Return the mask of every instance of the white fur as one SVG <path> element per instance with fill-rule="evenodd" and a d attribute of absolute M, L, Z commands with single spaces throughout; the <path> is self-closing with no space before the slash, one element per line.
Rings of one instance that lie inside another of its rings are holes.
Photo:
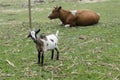
<path fill-rule="evenodd" d="M 35 32 L 35 31 L 31 31 L 31 35 L 36 41 Z"/>
<path fill-rule="evenodd" d="M 41 37 L 39 38 L 36 36 L 37 34 L 40 30 L 35 31 L 37 32 L 33 31 L 32 30 L 28 36 L 29 37 L 31 37 L 34 42 L 36 45 L 36 46 L 38 53 L 38 64 L 42 64 L 43 66 L 44 53 L 46 53 L 46 51 L 51 50 L 52 50 L 52 54 L 51 59 L 53 59 L 54 51 L 55 49 L 57 53 L 56 59 L 58 60 L 59 58 L 59 52 L 57 44 L 58 42 L 58 37 L 59 31 L 56 32 L 56 34 L 47 35 L 46 37 L 41 35 Z M 41 62 L 40 60 L 41 57 Z"/>
<path fill-rule="evenodd" d="M 57 31 L 56 34 L 47 35 L 46 38 L 48 39 L 41 39 L 39 40 L 43 41 L 44 45 L 44 52 L 48 51 L 46 50 L 51 50 L 57 48 L 58 50 L 57 42 L 58 44 L 58 37 L 59 31 Z M 32 38 L 36 40 L 35 31 L 31 31 L 31 34 Z"/>
<path fill-rule="evenodd" d="M 70 27 L 70 24 L 67 24 L 63 27 Z"/>
<path fill-rule="evenodd" d="M 77 11 L 78 10 L 71 10 L 70 12 L 75 16 Z"/>
<path fill-rule="evenodd" d="M 47 37 L 46 35 L 47 40 L 43 39 L 41 39 L 44 43 L 44 50 L 46 53 L 47 50 L 51 50 L 57 48 L 58 50 L 57 42 L 58 44 L 58 37 L 57 39 L 59 31 L 57 31 L 56 34 L 47 35 Z M 52 42 L 52 40 L 53 40 L 53 41 Z"/>

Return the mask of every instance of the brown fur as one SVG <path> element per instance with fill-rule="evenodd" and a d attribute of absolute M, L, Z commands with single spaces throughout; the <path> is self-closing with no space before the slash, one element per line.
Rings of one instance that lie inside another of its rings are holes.
<path fill-rule="evenodd" d="M 44 44 L 40 39 L 41 38 L 37 38 L 36 42 L 36 46 L 37 50 L 43 52 Z"/>
<path fill-rule="evenodd" d="M 62 9 L 61 7 L 55 7 L 55 10 L 54 8 L 52 12 L 48 17 L 48 18 L 53 19 L 59 18 L 61 20 L 62 24 L 67 25 L 65 24 L 69 24 L 71 26 L 86 26 L 95 24 L 99 22 L 100 16 L 96 13 L 90 10 L 78 10 L 74 16 L 70 11 Z"/>

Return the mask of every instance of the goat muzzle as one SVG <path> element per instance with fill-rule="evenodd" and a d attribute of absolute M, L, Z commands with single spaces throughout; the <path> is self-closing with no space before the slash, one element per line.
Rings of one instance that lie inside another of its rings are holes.
<path fill-rule="evenodd" d="M 31 37 L 30 33 L 27 37 L 27 38 Z"/>

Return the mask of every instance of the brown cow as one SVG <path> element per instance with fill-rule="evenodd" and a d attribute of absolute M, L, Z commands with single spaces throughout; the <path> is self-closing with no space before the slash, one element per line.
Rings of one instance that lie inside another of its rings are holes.
<path fill-rule="evenodd" d="M 59 18 L 61 21 L 64 26 L 65 24 L 65 27 L 71 26 L 69 27 L 74 26 L 85 26 L 92 25 L 98 23 L 100 17 L 99 14 L 96 13 L 90 10 L 77 10 L 79 11 L 75 10 L 71 11 L 62 9 L 61 5 L 60 7 L 55 7 L 52 11 L 52 13 L 47 17 L 50 19 L 54 19 Z"/>

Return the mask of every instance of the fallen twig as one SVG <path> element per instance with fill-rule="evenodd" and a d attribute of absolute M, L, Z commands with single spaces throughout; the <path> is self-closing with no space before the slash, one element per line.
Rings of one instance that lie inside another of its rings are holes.
<path fill-rule="evenodd" d="M 12 67 L 16 67 L 13 63 L 8 60 L 6 60 L 8 64 L 12 66 Z"/>

